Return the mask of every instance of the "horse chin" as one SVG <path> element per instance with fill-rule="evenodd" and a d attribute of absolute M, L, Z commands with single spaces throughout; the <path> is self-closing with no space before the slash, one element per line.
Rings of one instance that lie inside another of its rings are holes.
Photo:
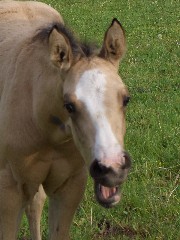
<path fill-rule="evenodd" d="M 104 186 L 99 183 L 95 182 L 94 188 L 96 197 L 97 200 L 100 205 L 106 208 L 111 208 L 118 204 L 121 198 L 120 187 L 118 186 L 112 187 L 108 187 Z"/>

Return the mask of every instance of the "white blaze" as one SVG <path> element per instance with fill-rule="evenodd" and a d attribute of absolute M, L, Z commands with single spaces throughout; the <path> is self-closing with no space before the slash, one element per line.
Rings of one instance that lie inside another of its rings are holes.
<path fill-rule="evenodd" d="M 105 96 L 106 90 L 106 76 L 98 69 L 91 69 L 93 70 L 88 70 L 84 72 L 80 78 L 76 88 L 75 94 L 76 94 L 78 100 L 82 101 L 86 107 L 91 119 L 90 119 L 95 129 L 96 134 L 95 139 L 95 143 L 93 147 L 94 153 L 93 157 L 103 162 L 106 166 L 110 166 L 112 162 L 110 161 L 115 161 L 119 158 L 122 153 L 122 149 L 117 140 L 113 132 L 109 121 L 106 116 L 106 107 L 104 103 Z"/>

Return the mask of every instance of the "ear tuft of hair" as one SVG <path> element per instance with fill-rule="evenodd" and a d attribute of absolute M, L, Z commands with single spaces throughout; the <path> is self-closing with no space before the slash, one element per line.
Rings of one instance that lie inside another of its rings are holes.
<path fill-rule="evenodd" d="M 118 19 L 117 18 L 113 18 L 112 22 L 110 26 L 110 27 L 115 23 L 119 24 L 122 29 L 125 35 L 125 31 L 122 25 Z"/>

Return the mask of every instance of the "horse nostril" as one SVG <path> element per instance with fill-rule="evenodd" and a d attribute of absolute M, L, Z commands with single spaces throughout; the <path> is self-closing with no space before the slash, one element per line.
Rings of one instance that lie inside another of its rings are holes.
<path fill-rule="evenodd" d="M 97 175 L 102 175 L 106 174 L 111 171 L 111 169 L 103 165 L 96 159 L 95 159 L 90 168 L 90 173 L 92 177 L 96 176 Z"/>
<path fill-rule="evenodd" d="M 125 151 L 123 158 L 124 156 L 125 161 L 123 166 L 122 164 L 122 169 L 129 169 L 131 166 L 131 159 L 128 153 L 126 152 Z"/>

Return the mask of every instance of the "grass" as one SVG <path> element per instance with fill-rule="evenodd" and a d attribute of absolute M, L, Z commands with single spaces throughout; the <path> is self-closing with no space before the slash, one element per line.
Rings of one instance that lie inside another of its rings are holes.
<path fill-rule="evenodd" d="M 122 201 L 118 206 L 110 210 L 103 209 L 94 201 L 92 182 L 89 180 L 84 199 L 76 214 L 71 231 L 72 240 L 86 239 L 90 240 L 97 239 L 118 240 L 139 239 L 160 240 L 180 240 L 180 217 L 179 213 L 180 199 L 179 181 L 180 171 L 180 148 L 179 144 L 180 122 L 180 102 L 179 63 L 180 43 L 178 37 L 180 25 L 178 21 L 177 10 L 180 2 L 176 0 L 159 0 L 155 1 L 129 0 L 96 0 L 79 1 L 61 0 L 46 1 L 60 12 L 68 25 L 84 39 L 96 41 L 101 44 L 104 33 L 113 18 L 117 17 L 122 23 L 126 31 L 128 46 L 128 52 L 120 68 L 121 75 L 131 94 L 131 102 L 128 107 L 127 114 L 127 124 L 126 147 L 133 157 L 133 166 L 127 182 L 124 184 Z M 42 219 L 43 239 L 47 240 L 47 211 L 45 211 Z M 23 236 L 28 236 L 27 223 L 24 219 L 19 239 L 23 239 Z"/>

